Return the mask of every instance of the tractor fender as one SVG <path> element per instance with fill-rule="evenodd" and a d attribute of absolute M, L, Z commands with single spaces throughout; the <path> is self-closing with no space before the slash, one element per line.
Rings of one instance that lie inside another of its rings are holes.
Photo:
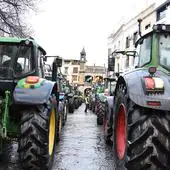
<path fill-rule="evenodd" d="M 137 69 L 139 70 L 131 71 L 120 76 L 117 83 L 116 89 L 116 91 L 119 84 L 125 83 L 125 84 L 127 88 L 127 92 L 130 99 L 135 103 L 140 106 L 150 108 L 161 110 L 165 110 L 170 111 L 170 104 L 169 106 L 170 100 L 170 79 L 167 74 L 159 70 L 154 75 L 162 79 L 164 83 L 164 91 L 163 93 L 151 94 L 146 94 L 144 89 L 143 84 L 144 76 L 148 76 L 149 74 L 147 69 Z M 158 101 L 162 104 L 159 106 L 151 106 L 146 103 L 149 101 Z"/>
<path fill-rule="evenodd" d="M 53 90 L 56 94 L 57 90 L 57 84 L 55 82 L 49 81 L 45 79 L 40 78 L 40 82 L 39 84 L 35 84 L 32 86 L 30 86 L 30 84 L 25 83 L 25 79 L 20 80 L 14 90 L 13 95 L 14 102 L 17 104 L 29 104 L 34 105 L 47 103 L 52 92 Z"/>
<path fill-rule="evenodd" d="M 113 110 L 114 104 L 113 106 L 114 102 L 114 96 L 108 96 L 107 95 L 106 100 L 108 107 L 108 111 L 107 116 L 108 120 L 113 112 Z"/>

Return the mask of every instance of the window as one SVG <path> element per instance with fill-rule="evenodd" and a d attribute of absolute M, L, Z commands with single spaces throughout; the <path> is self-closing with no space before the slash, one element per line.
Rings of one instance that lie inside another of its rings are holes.
<path fill-rule="evenodd" d="M 68 67 L 65 67 L 64 73 L 67 74 L 68 74 Z"/>
<path fill-rule="evenodd" d="M 78 67 L 73 67 L 73 73 L 78 73 Z"/>
<path fill-rule="evenodd" d="M 151 55 L 151 37 L 146 37 L 148 38 L 144 39 L 142 45 L 141 43 L 139 55 L 140 57 L 138 58 L 140 58 L 139 62 L 139 66 L 142 66 L 150 61 Z"/>
<path fill-rule="evenodd" d="M 72 81 L 77 81 L 78 77 L 77 75 L 72 75 Z"/>
<path fill-rule="evenodd" d="M 81 63 L 77 60 L 73 60 L 72 63 L 72 65 L 79 65 Z"/>
<path fill-rule="evenodd" d="M 136 31 L 133 35 L 133 44 L 134 46 L 137 40 L 138 31 L 137 33 Z"/>
<path fill-rule="evenodd" d="M 39 50 L 38 51 L 38 65 L 39 75 L 40 77 L 44 77 L 45 67 L 44 68 L 43 70 L 43 60 L 42 62 L 43 58 L 42 60 L 43 53 Z"/>
<path fill-rule="evenodd" d="M 65 60 L 65 62 L 64 60 L 65 64 L 70 64 L 70 60 Z"/>
<path fill-rule="evenodd" d="M 4 44 L 0 44 L 0 72 L 4 73 L 2 74 L 4 75 L 0 75 L 0 77 L 6 77 L 11 78 L 11 75 L 7 75 L 9 74 L 8 72 L 10 71 L 13 75 L 18 77 L 24 75 L 29 72 L 33 71 L 32 60 L 32 48 L 33 47 L 19 44 L 14 44 L 2 43 Z"/>
<path fill-rule="evenodd" d="M 31 64 L 31 50 L 30 52 L 31 48 L 28 48 L 27 50 L 27 48 L 23 46 L 23 47 L 20 48 L 20 54 L 17 61 L 21 66 L 22 68 L 22 74 L 24 74 L 30 72 L 31 69 L 32 71 Z"/>
<path fill-rule="evenodd" d="M 166 68 L 170 70 L 170 58 L 169 56 L 170 52 L 170 43 L 169 45 L 170 40 L 170 36 L 168 35 L 169 36 L 160 35 L 159 42 L 159 49 L 160 61 L 160 65 L 161 65 Z"/>
<path fill-rule="evenodd" d="M 157 21 L 161 20 L 161 19 L 165 18 L 166 14 L 166 7 L 164 7 L 158 11 L 157 14 Z"/>
<path fill-rule="evenodd" d="M 170 6 L 170 2 L 167 0 L 168 1 L 164 4 L 166 5 L 164 5 L 160 8 L 157 10 L 157 21 L 158 21 L 166 17 L 167 14 L 166 13 Z"/>
<path fill-rule="evenodd" d="M 145 30 L 146 30 L 152 25 L 149 24 L 145 26 Z"/>
<path fill-rule="evenodd" d="M 126 48 L 129 48 L 130 46 L 130 38 L 128 37 L 126 37 Z"/>

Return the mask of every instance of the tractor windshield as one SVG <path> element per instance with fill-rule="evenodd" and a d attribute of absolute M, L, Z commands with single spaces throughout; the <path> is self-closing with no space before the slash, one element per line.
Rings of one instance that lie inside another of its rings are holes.
<path fill-rule="evenodd" d="M 139 55 L 139 66 L 141 67 L 150 62 L 151 58 L 151 36 L 147 36 L 149 37 L 145 38 L 140 46 Z"/>
<path fill-rule="evenodd" d="M 170 70 L 170 35 L 165 35 L 161 34 L 159 38 L 159 50 L 160 64 L 161 66 L 169 70 Z"/>
<path fill-rule="evenodd" d="M 24 45 L 19 44 L 21 43 L 0 43 L 0 78 L 6 78 L 11 79 L 15 77 L 20 77 L 32 71 L 32 46 Z"/>

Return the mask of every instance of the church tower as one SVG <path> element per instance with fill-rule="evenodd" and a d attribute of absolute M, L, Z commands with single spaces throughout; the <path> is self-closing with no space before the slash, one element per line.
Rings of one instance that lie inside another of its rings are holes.
<path fill-rule="evenodd" d="M 79 79 L 79 83 L 80 85 L 84 85 L 85 73 L 85 65 L 87 60 L 86 59 L 86 53 L 84 47 L 80 53 L 80 64 Z"/>

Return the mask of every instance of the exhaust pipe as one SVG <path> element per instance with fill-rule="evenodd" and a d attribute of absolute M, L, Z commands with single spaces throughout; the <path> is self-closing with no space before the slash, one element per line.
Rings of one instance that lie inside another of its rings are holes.
<path fill-rule="evenodd" d="M 141 25 L 142 19 L 138 19 L 138 28 L 139 28 L 138 32 L 140 37 L 142 37 L 141 32 Z"/>

